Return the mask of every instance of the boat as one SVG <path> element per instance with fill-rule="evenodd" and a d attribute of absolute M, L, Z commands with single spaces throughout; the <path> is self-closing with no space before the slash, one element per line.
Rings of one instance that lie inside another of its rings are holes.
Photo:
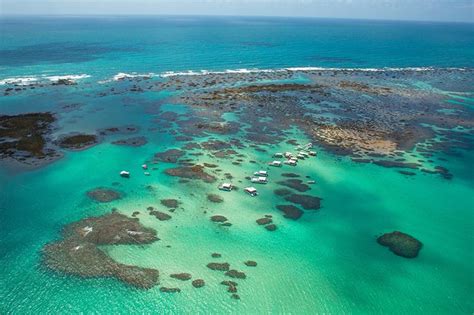
<path fill-rule="evenodd" d="M 310 184 L 314 184 L 317 182 L 314 180 L 310 180 L 306 183 Z"/>
<path fill-rule="evenodd" d="M 147 170 L 148 168 L 147 164 L 143 164 L 142 167 L 142 169 Z"/>
<path fill-rule="evenodd" d="M 150 173 L 148 172 L 144 172 L 145 177 L 146 176 L 150 176 Z"/>
<path fill-rule="evenodd" d="M 297 161 L 293 159 L 291 159 L 284 162 L 284 163 L 291 166 L 295 166 L 297 165 Z"/>
<path fill-rule="evenodd" d="M 258 195 L 257 189 L 253 187 L 247 187 L 246 189 L 245 187 L 245 192 L 249 194 L 249 195 L 253 197 Z"/>
<path fill-rule="evenodd" d="M 120 176 L 122 177 L 129 178 L 130 176 L 130 172 L 126 171 L 124 171 L 124 170 L 120 172 Z"/>
<path fill-rule="evenodd" d="M 227 191 L 231 191 L 233 189 L 233 185 L 229 183 L 225 183 L 221 184 L 218 188 L 220 189 L 218 190 Z"/>
<path fill-rule="evenodd" d="M 268 172 L 263 170 L 259 170 L 259 171 L 254 173 L 255 177 L 256 176 L 268 177 Z"/>
<path fill-rule="evenodd" d="M 282 162 L 280 161 L 273 161 L 267 164 L 270 166 L 276 167 L 280 167 L 282 166 Z"/>
<path fill-rule="evenodd" d="M 255 177 L 251 178 L 251 182 L 261 184 L 267 184 L 268 182 L 267 177 L 259 176 L 261 177 Z"/>
<path fill-rule="evenodd" d="M 273 157 L 278 158 L 283 158 L 284 154 L 283 156 L 283 153 L 275 153 L 273 156 Z"/>
<path fill-rule="evenodd" d="M 309 151 L 308 155 L 309 154 L 311 156 L 316 156 L 317 154 L 317 152 L 313 151 Z"/>
<path fill-rule="evenodd" d="M 305 156 L 301 154 L 298 154 L 296 157 L 299 159 L 303 159 L 304 161 L 305 157 Z"/>
<path fill-rule="evenodd" d="M 292 153 L 290 152 L 285 152 L 284 155 L 285 158 L 291 158 L 292 157 Z"/>

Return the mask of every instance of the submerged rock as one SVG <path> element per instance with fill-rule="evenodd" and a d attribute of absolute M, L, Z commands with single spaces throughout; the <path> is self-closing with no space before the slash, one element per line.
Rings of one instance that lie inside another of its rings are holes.
<path fill-rule="evenodd" d="M 284 212 L 284 217 L 287 218 L 295 220 L 297 220 L 302 216 L 304 212 L 302 210 L 295 206 L 291 205 L 277 205 L 276 208 L 281 211 Z"/>
<path fill-rule="evenodd" d="M 274 189 L 274 194 L 279 196 L 283 196 L 291 194 L 291 191 L 288 189 L 284 188 Z"/>
<path fill-rule="evenodd" d="M 223 271 L 228 271 L 230 268 L 230 264 L 228 263 L 222 263 L 212 262 L 207 264 L 207 267 L 212 270 Z"/>
<path fill-rule="evenodd" d="M 221 282 L 222 285 L 226 285 L 228 288 L 228 292 L 233 293 L 237 292 L 237 285 L 238 285 L 237 283 L 233 281 L 228 281 L 226 280 Z"/>
<path fill-rule="evenodd" d="M 110 189 L 101 187 L 89 191 L 87 192 L 87 196 L 95 201 L 104 203 L 113 201 L 121 198 L 121 194 L 117 191 Z"/>
<path fill-rule="evenodd" d="M 220 258 L 222 255 L 219 253 L 213 253 L 212 252 L 211 257 L 216 258 Z"/>
<path fill-rule="evenodd" d="M 265 225 L 271 223 L 272 223 L 272 219 L 268 217 L 264 217 L 264 218 L 257 219 L 256 222 L 259 225 Z"/>
<path fill-rule="evenodd" d="M 270 225 L 266 225 L 265 228 L 269 231 L 275 231 L 277 228 L 278 227 L 274 224 L 268 224 Z"/>
<path fill-rule="evenodd" d="M 207 198 L 208 200 L 214 203 L 222 203 L 224 201 L 222 197 L 216 194 L 211 194 L 213 193 L 209 194 L 208 193 Z"/>
<path fill-rule="evenodd" d="M 296 179 L 288 179 L 286 180 L 277 182 L 277 184 L 291 188 L 296 190 L 300 192 L 306 192 L 306 191 L 311 189 L 308 185 L 304 184 L 302 180 Z"/>
<path fill-rule="evenodd" d="M 193 280 L 192 283 L 193 287 L 198 288 L 200 288 L 204 286 L 205 285 L 205 281 L 202 279 L 195 279 L 197 280 Z"/>
<path fill-rule="evenodd" d="M 200 165 L 196 165 L 192 166 L 185 166 L 168 169 L 164 172 L 168 175 L 189 179 L 196 180 L 201 180 L 207 183 L 212 183 L 216 181 L 216 178 L 212 175 L 209 174 L 204 171 L 204 167 Z"/>
<path fill-rule="evenodd" d="M 226 272 L 225 275 L 233 278 L 244 279 L 246 278 L 246 274 L 243 272 L 232 269 Z"/>
<path fill-rule="evenodd" d="M 164 206 L 168 208 L 177 208 L 179 206 L 180 202 L 178 200 L 174 199 L 163 199 L 159 202 Z"/>
<path fill-rule="evenodd" d="M 247 266 L 251 267 L 255 267 L 257 266 L 257 262 L 250 260 L 246 261 L 243 263 Z"/>
<path fill-rule="evenodd" d="M 156 153 L 154 157 L 155 157 L 155 159 L 162 162 L 171 163 L 177 163 L 179 159 L 185 155 L 185 152 L 178 149 L 171 149 L 164 152 Z"/>
<path fill-rule="evenodd" d="M 125 139 L 121 139 L 116 141 L 113 141 L 112 144 L 124 146 L 128 146 L 137 147 L 145 145 L 148 142 L 146 138 L 146 137 L 141 136 L 143 137 L 134 137 Z"/>
<path fill-rule="evenodd" d="M 42 263 L 48 268 L 58 272 L 87 278 L 98 277 L 114 277 L 135 287 L 147 289 L 157 284 L 159 275 L 158 270 L 122 264 L 115 261 L 99 248 L 98 245 L 113 245 L 124 244 L 129 245 L 148 244 L 158 240 L 155 230 L 142 226 L 136 218 L 130 218 L 117 212 L 113 212 L 99 217 L 91 217 L 66 225 L 62 232 L 62 240 L 44 245 L 42 252 Z"/>
<path fill-rule="evenodd" d="M 293 194 L 286 197 L 285 196 L 285 200 L 293 203 L 301 205 L 305 210 L 316 210 L 320 209 L 320 204 L 321 198 L 307 195 L 297 194 Z"/>
<path fill-rule="evenodd" d="M 192 278 L 191 274 L 187 273 L 180 273 L 176 274 L 171 274 L 170 277 L 173 278 L 178 279 L 184 281 L 190 280 Z"/>
<path fill-rule="evenodd" d="M 224 222 L 228 220 L 225 216 L 219 215 L 215 215 L 211 217 L 211 221 L 216 222 Z"/>
<path fill-rule="evenodd" d="M 149 212 L 149 214 L 155 216 L 158 220 L 162 221 L 166 221 L 171 219 L 172 218 L 169 214 L 155 210 L 153 210 Z"/>
<path fill-rule="evenodd" d="M 160 288 L 160 292 L 167 293 L 177 293 L 181 292 L 181 289 L 177 288 L 161 287 Z"/>
<path fill-rule="evenodd" d="M 407 258 L 416 258 L 423 245 L 422 243 L 415 238 L 407 234 L 397 231 L 393 232 L 384 234 L 376 239 L 378 243 L 383 246 L 389 247 L 390 250 L 397 255 Z"/>

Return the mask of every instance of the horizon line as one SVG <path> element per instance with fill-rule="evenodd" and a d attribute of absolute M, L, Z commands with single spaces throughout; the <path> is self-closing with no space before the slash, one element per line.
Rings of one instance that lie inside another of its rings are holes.
<path fill-rule="evenodd" d="M 61 14 L 45 14 L 5 13 L 1 13 L 0 18 L 5 17 L 58 17 L 73 18 L 96 17 L 217 17 L 254 18 L 269 18 L 302 19 L 315 19 L 338 20 L 365 21 L 372 21 L 403 22 L 435 23 L 473 24 L 474 24 L 474 20 L 470 21 L 440 20 L 429 20 L 407 19 L 393 19 L 375 18 L 353 17 L 336 17 L 314 16 L 295 16 L 273 15 L 263 15 L 241 14 L 242 15 L 227 14 L 166 14 L 168 13 L 158 14 L 134 13 L 130 14 L 75 14 L 71 13 Z"/>

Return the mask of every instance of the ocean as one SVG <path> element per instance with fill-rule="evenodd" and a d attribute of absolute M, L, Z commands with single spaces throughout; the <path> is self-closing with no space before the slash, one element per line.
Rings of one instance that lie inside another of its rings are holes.
<path fill-rule="evenodd" d="M 474 31 L 473 24 L 321 19 L 168 16 L 158 17 L 1 17 L 0 22 L 0 114 L 10 116 L 36 112 L 53 112 L 55 120 L 45 140 L 62 156 L 36 167 L 26 166 L 23 160 L 2 155 L 0 170 L 0 312 L 5 314 L 58 313 L 274 314 L 352 313 L 357 314 L 471 314 L 474 310 L 474 177 L 473 166 L 474 90 Z M 137 210 L 140 224 L 155 229 L 160 240 L 150 244 L 98 246 L 108 256 L 122 264 L 160 270 L 159 284 L 145 290 L 111 277 L 83 277 L 55 270 L 44 261 L 44 245 L 60 240 L 63 227 L 72 222 L 109 213 L 113 208 L 129 217 Z M 288 191 L 321 197 L 321 209 L 305 209 L 298 220 L 287 219 L 276 207 L 284 197 L 274 192 L 292 176 L 301 180 Z M 336 148 L 352 149 L 355 144 L 329 143 L 335 125 L 364 140 L 363 130 L 343 124 L 347 119 L 362 120 L 378 123 L 369 138 L 385 137 L 380 143 L 364 142 L 376 151 L 343 153 Z M 379 235 L 400 230 L 424 243 L 416 259 L 398 256 L 376 242 Z M 294 147 L 311 142 L 318 156 L 299 160 L 297 167 L 268 168 L 275 152 L 299 151 Z M 98 135 L 97 145 L 76 151 L 55 147 L 62 136 L 77 133 Z M 418 144 L 394 147 L 400 137 L 384 136 L 392 126 L 406 122 Z M 171 175 L 168 169 L 200 164 L 216 181 Z M 254 198 L 243 193 L 253 173 L 261 169 L 269 170 L 268 185 L 255 184 L 260 194 Z M 86 193 L 100 186 L 118 191 L 122 198 L 108 202 L 96 202 Z M 211 262 L 224 262 L 247 275 L 245 279 L 232 278 L 205 266 Z M 200 289 L 169 275 L 186 272 L 206 282 Z M 174 161 L 159 160 L 155 154 L 178 148 L 183 155 Z M 271 232 L 254 221 L 270 214 L 277 229 Z M 227 292 L 222 280 L 238 281 L 238 299 Z M 157 208 L 173 218 L 162 221 L 147 213 L 147 207 Z M 239 188 L 230 192 L 218 191 L 217 185 L 228 180 Z M 209 220 L 210 215 L 224 215 L 232 225 L 226 226 Z M 118 146 L 115 142 L 132 138 L 145 139 L 144 143 Z M 177 199 L 179 205 L 167 210 L 162 199 Z M 375 163 L 382 156 L 393 162 L 389 168 Z M 159 291 L 163 287 L 181 289 L 176 294 Z M 208 194 L 217 194 L 223 201 L 211 203 Z M 253 102 L 263 104 L 247 113 L 245 108 Z M 121 170 L 131 171 L 130 179 L 118 176 Z M 353 106 L 366 109 L 360 113 L 343 109 Z M 128 131 L 111 132 L 106 129 L 130 127 Z M 247 260 L 257 261 L 256 268 L 244 265 Z M 263 109 L 281 104 L 282 110 Z M 311 123 L 301 121 L 314 113 Z M 72 85 L 53 85 L 63 80 Z M 411 113 L 411 106 L 424 106 Z M 308 96 L 305 85 L 313 85 Z M 2 137 L 0 145 L 12 139 Z M 141 165 L 148 164 L 148 176 Z"/>

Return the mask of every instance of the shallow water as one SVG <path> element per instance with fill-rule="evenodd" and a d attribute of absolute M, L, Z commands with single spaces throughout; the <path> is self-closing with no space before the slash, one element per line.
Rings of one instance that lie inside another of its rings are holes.
<path fill-rule="evenodd" d="M 98 57 L 83 61 L 83 44 L 69 44 L 74 53 L 63 60 L 39 60 L 33 52 L 47 55 L 51 48 L 31 48 L 33 57 L 24 56 L 5 65 L 5 77 L 45 73 L 48 68 L 55 74 L 90 73 L 94 75 L 75 86 L 49 86 L 2 97 L 0 113 L 10 115 L 27 112 L 51 111 L 57 113 L 57 126 L 52 137 L 76 131 L 94 133 L 103 128 L 135 124 L 141 129 L 135 134 L 104 136 L 101 143 L 84 151 L 65 151 L 62 159 L 39 169 L 24 171 L 2 164 L 0 171 L 0 207 L 2 236 L 0 240 L 0 311 L 7 313 L 153 313 L 297 313 L 437 313 L 464 314 L 473 312 L 474 213 L 473 151 L 463 151 L 457 156 L 434 155 L 448 159 L 442 164 L 454 174 L 451 180 L 417 171 L 415 176 L 404 176 L 396 170 L 369 164 L 354 163 L 350 158 L 338 156 L 316 145 L 317 157 L 301 161 L 297 167 L 271 168 L 268 185 L 258 186 L 260 196 L 252 198 L 242 192 L 248 181 L 245 177 L 266 166 L 274 152 L 294 151 L 294 146 L 285 142 L 258 145 L 267 152 L 260 152 L 249 146 L 236 150 L 245 156 L 241 165 L 231 164 L 235 159 L 215 158 L 202 149 L 186 152 L 196 163 L 216 163 L 222 171 L 214 185 L 198 181 L 182 183 L 162 171 L 176 165 L 164 163 L 150 164 L 154 153 L 183 146 L 170 131 L 181 131 L 174 122 L 169 130 L 165 120 L 159 120 L 163 112 L 177 112 L 179 121 L 192 111 L 189 106 L 174 103 L 170 98 L 176 91 L 153 90 L 137 93 L 128 91 L 134 81 L 111 82 L 101 86 L 97 81 L 123 71 L 154 72 L 158 70 L 215 69 L 237 68 L 234 55 L 222 57 L 221 64 L 198 56 L 210 45 L 225 50 L 236 43 L 229 39 L 249 40 L 260 35 L 250 32 L 258 21 L 244 19 L 243 26 L 234 26 L 239 20 L 230 20 L 224 24 L 234 32 L 213 27 L 211 22 L 163 22 L 173 33 L 156 33 L 157 25 L 147 19 L 138 26 L 159 35 L 153 37 L 143 33 L 136 41 L 147 47 L 161 48 L 169 63 L 165 66 L 150 67 L 157 59 L 143 59 L 132 41 L 129 50 L 95 49 Z M 63 225 L 86 217 L 108 213 L 114 207 L 128 215 L 140 210 L 140 222 L 157 230 L 160 241 L 144 246 L 103 246 L 103 250 L 119 262 L 160 270 L 160 284 L 149 290 L 136 289 L 114 279 L 85 279 L 53 273 L 41 264 L 41 247 L 58 238 Z M 278 26 L 269 40 L 279 42 L 276 46 L 256 43 L 241 51 L 243 66 L 268 68 L 307 65 L 300 61 L 311 53 L 305 43 L 318 41 L 292 28 L 332 28 L 341 37 L 347 22 L 303 22 L 290 27 L 285 21 L 263 21 L 265 30 Z M 365 63 L 337 59 L 344 67 L 471 66 L 469 44 L 458 50 L 459 42 L 448 36 L 446 40 L 455 42 L 447 54 L 444 43 L 419 60 L 415 50 L 423 51 L 430 43 L 406 49 L 411 51 L 386 49 L 397 56 L 389 58 L 378 51 L 364 57 Z M 298 221 L 286 220 L 275 207 L 283 199 L 273 193 L 283 172 L 293 172 L 317 180 L 308 193 L 322 198 L 322 209 L 306 212 Z M 73 30 L 86 41 L 101 42 L 104 37 L 108 46 L 122 39 L 124 29 L 135 35 L 136 29 L 120 20 L 114 20 L 98 35 L 95 24 L 78 31 L 81 20 L 68 20 L 64 34 L 58 31 L 50 35 L 58 42 Z M 416 259 L 398 257 L 376 242 L 377 235 L 398 229 L 419 239 L 425 245 Z M 222 273 L 208 269 L 205 264 L 214 261 L 227 262 L 248 276 L 237 285 L 241 300 L 231 299 L 221 281 L 227 279 Z M 413 26 L 431 34 L 438 25 L 412 25 L 392 30 L 389 23 L 368 38 L 368 43 L 379 43 L 389 31 L 397 40 L 408 40 L 400 32 L 411 32 Z M 147 214 L 146 207 L 153 206 L 165 211 L 159 200 L 173 197 L 182 202 L 169 221 L 160 221 Z M 101 186 L 117 189 L 124 194 L 124 198 L 104 205 L 87 198 L 86 191 Z M 169 274 L 187 272 L 206 281 L 206 287 L 195 289 L 190 283 L 172 279 Z M 116 146 L 112 140 L 145 135 L 149 143 L 140 147 Z M 8 26 L 18 32 L 36 25 L 49 30 L 50 23 L 42 20 L 23 23 L 9 21 Z M 217 184 L 224 181 L 224 172 L 233 174 L 232 182 L 241 190 L 229 192 L 218 192 Z M 271 214 L 278 229 L 271 233 L 254 222 L 266 214 Z M 311 139 L 294 125 L 284 137 L 306 144 Z M 227 141 L 231 138 L 245 139 L 242 129 L 237 135 L 196 136 L 194 141 L 204 141 L 210 138 Z M 22 38 L 8 39 L 9 50 L 26 42 L 33 44 L 34 32 Z M 214 214 L 226 215 L 232 227 L 222 227 L 208 220 Z M 295 36 L 294 41 L 282 45 L 278 27 Z M 209 30 L 190 59 L 189 50 L 203 30 Z M 209 203 L 207 193 L 218 193 L 225 201 L 220 204 Z M 179 294 L 160 293 L 159 286 L 182 288 Z M 355 22 L 354 32 L 362 32 L 374 22 Z M 176 39 L 162 44 L 178 53 L 174 54 L 156 44 L 164 36 Z M 144 177 L 141 165 L 146 162 L 157 169 Z M 228 121 L 239 121 L 239 114 L 228 112 L 221 117 Z M 462 25 L 454 25 L 452 31 L 463 39 L 465 30 Z M 362 48 L 349 49 L 351 59 L 362 56 Z M 131 170 L 131 179 L 119 178 L 118 172 L 123 169 Z M 245 260 L 256 260 L 259 266 L 253 268 L 244 266 Z M 472 105 L 472 94 L 456 101 Z M 113 86 L 121 93 L 99 95 Z M 113 66 L 127 58 L 131 61 L 121 68 Z M 290 82 L 306 83 L 305 75 Z M 222 253 L 221 259 L 210 258 L 213 252 Z M 274 49 L 284 56 L 280 59 L 271 54 Z M 429 83 L 420 81 L 419 86 L 428 89 Z M 294 50 L 292 55 L 278 44 Z M 190 156 L 194 152 L 204 152 L 203 156 Z M 346 50 L 338 46 L 334 55 Z M 78 103 L 72 110 L 63 106 Z M 328 112 L 324 117 L 337 117 Z"/>

